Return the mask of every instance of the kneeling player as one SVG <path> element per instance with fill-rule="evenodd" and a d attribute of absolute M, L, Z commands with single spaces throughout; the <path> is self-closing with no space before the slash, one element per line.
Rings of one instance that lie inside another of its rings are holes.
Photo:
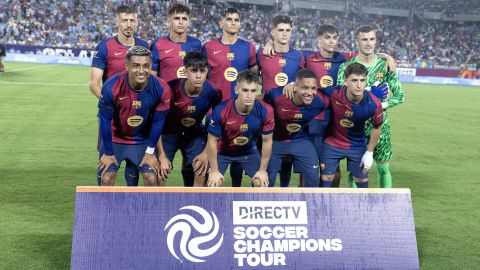
<path fill-rule="evenodd" d="M 283 157 L 288 156 L 292 156 L 295 172 L 301 172 L 304 180 L 304 187 L 318 187 L 319 183 L 319 163 L 317 154 L 314 145 L 310 140 L 307 132 L 305 128 L 309 121 L 325 110 L 328 105 L 328 100 L 321 93 L 317 93 L 317 85 L 315 72 L 305 69 L 301 69 L 296 74 L 294 89 L 293 99 L 291 100 L 283 94 L 283 88 L 279 87 L 267 91 L 264 96 L 264 101 L 271 105 L 274 109 L 275 113 L 275 124 L 276 128 L 273 135 L 273 150 L 268 167 L 269 181 L 272 188 L 275 184 L 277 173 L 279 171 Z"/>
<path fill-rule="evenodd" d="M 164 184 L 164 180 L 159 175 L 165 175 L 165 164 L 160 164 L 154 154 L 155 147 L 159 139 L 170 104 L 170 87 L 163 81 L 150 75 L 152 63 L 152 55 L 148 49 L 138 46 L 134 46 L 128 50 L 126 56 L 127 62 L 126 67 L 127 71 L 115 76 L 103 85 L 98 105 L 99 106 L 100 128 L 103 143 L 100 148 L 99 172 L 101 173 L 101 184 L 106 186 L 114 185 L 118 169 L 122 161 L 129 160 L 137 166 L 142 174 L 145 186 L 156 186 Z"/>
<path fill-rule="evenodd" d="M 207 58 L 199 52 L 189 52 L 184 59 L 184 63 L 187 79 L 177 79 L 169 82 L 172 92 L 171 108 L 166 121 L 164 131 L 161 137 L 163 149 L 159 149 L 159 153 L 165 153 L 166 158 L 172 163 L 176 152 L 180 149 L 185 161 L 186 168 L 182 172 L 185 186 L 204 186 L 206 182 L 205 177 L 208 165 L 207 157 L 205 148 L 206 144 L 206 136 L 205 127 L 202 123 L 204 117 L 210 109 L 220 103 L 222 99 L 221 92 L 214 89 L 206 79 L 208 71 L 208 65 Z M 160 161 L 162 161 L 164 155 L 161 155 Z"/>
<path fill-rule="evenodd" d="M 341 87 L 329 87 L 323 90 L 330 98 L 332 117 L 329 124 L 328 133 L 320 154 L 322 175 L 322 187 L 331 187 L 335 172 L 341 159 L 347 158 L 347 167 L 354 177 L 357 187 L 362 188 L 368 188 L 368 171 L 371 167 L 373 163 L 373 152 L 380 136 L 383 114 L 381 103 L 371 92 L 365 91 L 367 74 L 368 72 L 364 65 L 357 63 L 353 63 L 348 65 L 345 71 L 345 86 Z M 370 140 L 367 147 L 365 132 L 365 122 L 371 120 L 373 129 Z"/>
<path fill-rule="evenodd" d="M 208 133 L 207 152 L 211 170 L 208 179 L 207 185 L 213 187 L 222 185 L 224 180 L 224 174 L 228 166 L 234 162 L 238 162 L 242 167 L 246 174 L 252 177 L 252 183 L 254 187 L 268 186 L 267 166 L 272 149 L 272 134 L 275 122 L 272 108 L 267 104 L 256 99 L 258 87 L 259 79 L 257 74 L 248 70 L 239 74 L 235 88 L 236 97 L 225 101 L 218 105 L 213 111 L 208 127 Z M 262 132 L 262 152 L 260 157 L 256 144 L 253 140 L 259 132 Z"/>

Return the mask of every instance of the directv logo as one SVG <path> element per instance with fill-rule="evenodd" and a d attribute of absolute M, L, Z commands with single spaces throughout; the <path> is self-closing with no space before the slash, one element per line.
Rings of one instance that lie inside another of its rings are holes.
<path fill-rule="evenodd" d="M 278 201 L 233 201 L 233 221 L 234 225 L 271 224 L 307 224 L 307 211 L 306 202 Z"/>

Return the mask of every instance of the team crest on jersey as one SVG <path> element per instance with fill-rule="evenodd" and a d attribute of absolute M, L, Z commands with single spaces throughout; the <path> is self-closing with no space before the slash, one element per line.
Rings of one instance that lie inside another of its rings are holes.
<path fill-rule="evenodd" d="M 190 106 L 187 107 L 187 112 L 190 113 L 192 113 L 196 111 L 196 106 L 194 105 Z"/>
<path fill-rule="evenodd" d="M 382 81 L 384 77 L 384 73 L 383 72 L 380 72 L 376 73 L 376 80 L 378 81 Z"/>
<path fill-rule="evenodd" d="M 285 86 L 287 84 L 288 80 L 288 75 L 285 73 L 281 72 L 281 73 L 276 74 L 275 79 L 275 83 L 279 86 Z"/>
<path fill-rule="evenodd" d="M 140 109 L 142 105 L 141 101 L 132 101 L 132 108 L 136 109 Z"/>
<path fill-rule="evenodd" d="M 324 65 L 324 69 L 328 71 L 331 67 L 331 62 L 325 62 Z"/>
<path fill-rule="evenodd" d="M 301 125 L 296 123 L 291 123 L 286 126 L 286 129 L 291 133 L 295 133 L 299 131 L 300 131 L 301 127 Z"/>
<path fill-rule="evenodd" d="M 239 127 L 240 132 L 244 132 L 248 131 L 248 124 L 244 124 L 240 125 L 240 129 Z"/>
<path fill-rule="evenodd" d="M 180 59 L 184 59 L 186 55 L 186 52 L 184 51 L 179 51 L 179 57 Z"/>
<path fill-rule="evenodd" d="M 355 124 L 351 121 L 347 119 L 341 119 L 339 122 L 342 127 L 347 128 L 352 128 L 354 125 Z"/>
<path fill-rule="evenodd" d="M 230 67 L 226 69 L 224 73 L 224 76 L 227 81 L 232 82 L 236 80 L 238 75 L 238 71 L 233 67 Z"/>
<path fill-rule="evenodd" d="M 323 76 L 320 80 L 320 86 L 323 88 L 330 87 L 328 86 L 333 86 L 333 78 L 331 76 L 327 75 Z"/>
<path fill-rule="evenodd" d="M 345 113 L 345 117 L 352 117 L 354 113 L 352 112 L 354 111 L 346 110 Z"/>
<path fill-rule="evenodd" d="M 279 59 L 279 64 L 281 67 L 286 66 L 286 59 L 282 58 Z"/>
<path fill-rule="evenodd" d="M 232 61 L 233 61 L 235 57 L 234 53 L 227 53 L 227 60 Z"/>
<path fill-rule="evenodd" d="M 303 118 L 303 114 L 301 113 L 295 113 L 294 118 L 295 119 L 302 119 Z"/>

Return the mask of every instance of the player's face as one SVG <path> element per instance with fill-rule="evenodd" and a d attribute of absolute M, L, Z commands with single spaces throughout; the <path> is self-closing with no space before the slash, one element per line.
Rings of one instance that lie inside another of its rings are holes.
<path fill-rule="evenodd" d="M 347 86 L 347 90 L 352 96 L 357 97 L 363 96 L 363 93 L 366 86 L 366 77 L 365 75 L 357 74 L 352 74 L 345 79 L 345 85 Z"/>
<path fill-rule="evenodd" d="M 327 32 L 318 37 L 317 42 L 318 48 L 325 51 L 330 52 L 334 52 L 336 49 L 338 42 L 338 34 L 334 33 L 329 33 Z"/>
<path fill-rule="evenodd" d="M 317 83 L 315 78 L 305 78 L 303 79 L 295 82 L 295 100 L 296 100 L 302 103 L 302 105 L 307 105 L 311 104 L 313 99 L 317 92 Z"/>
<path fill-rule="evenodd" d="M 238 13 L 229 13 L 220 21 L 220 25 L 224 32 L 225 32 L 231 35 L 234 35 L 238 33 L 240 29 L 240 18 Z"/>
<path fill-rule="evenodd" d="M 194 85 L 195 88 L 202 88 L 205 81 L 207 76 L 208 70 L 205 66 L 205 68 L 197 68 L 190 67 L 186 68 L 186 73 L 187 79 L 190 83 Z"/>
<path fill-rule="evenodd" d="M 137 29 L 138 25 L 137 14 L 135 13 L 128 14 L 126 13 L 121 13 L 116 16 L 116 24 L 118 28 L 120 34 L 128 38 L 132 37 Z"/>
<path fill-rule="evenodd" d="M 127 61 L 126 68 L 128 73 L 128 77 L 129 81 L 134 85 L 145 85 L 148 81 L 151 70 L 152 65 L 152 61 L 150 57 L 146 56 L 133 56 Z"/>
<path fill-rule="evenodd" d="M 357 36 L 356 40 L 356 44 L 359 51 L 361 53 L 365 55 L 370 55 L 374 53 L 376 44 L 376 35 L 374 31 L 370 31 L 372 32 L 362 33 L 360 32 Z"/>
<path fill-rule="evenodd" d="M 280 23 L 271 31 L 271 33 L 275 41 L 283 45 L 288 45 L 290 42 L 292 31 L 292 27 L 290 24 Z"/>
<path fill-rule="evenodd" d="M 172 13 L 174 14 L 168 16 L 168 24 L 173 32 L 178 33 L 176 34 L 181 34 L 185 33 L 188 29 L 190 22 L 189 16 L 185 12 L 183 13 Z"/>
<path fill-rule="evenodd" d="M 235 88 L 235 93 L 239 96 L 237 97 L 244 106 L 253 106 L 255 100 L 257 95 L 258 84 L 256 83 L 249 83 L 245 81 L 242 81 L 242 82 L 236 85 Z"/>

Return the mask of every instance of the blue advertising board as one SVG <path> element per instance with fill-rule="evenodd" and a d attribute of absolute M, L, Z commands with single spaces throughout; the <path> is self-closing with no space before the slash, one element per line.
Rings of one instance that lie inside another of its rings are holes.
<path fill-rule="evenodd" d="M 419 265 L 410 193 L 409 189 L 308 189 L 198 188 L 177 188 L 77 187 L 71 269 L 254 269 L 419 269 Z"/>

